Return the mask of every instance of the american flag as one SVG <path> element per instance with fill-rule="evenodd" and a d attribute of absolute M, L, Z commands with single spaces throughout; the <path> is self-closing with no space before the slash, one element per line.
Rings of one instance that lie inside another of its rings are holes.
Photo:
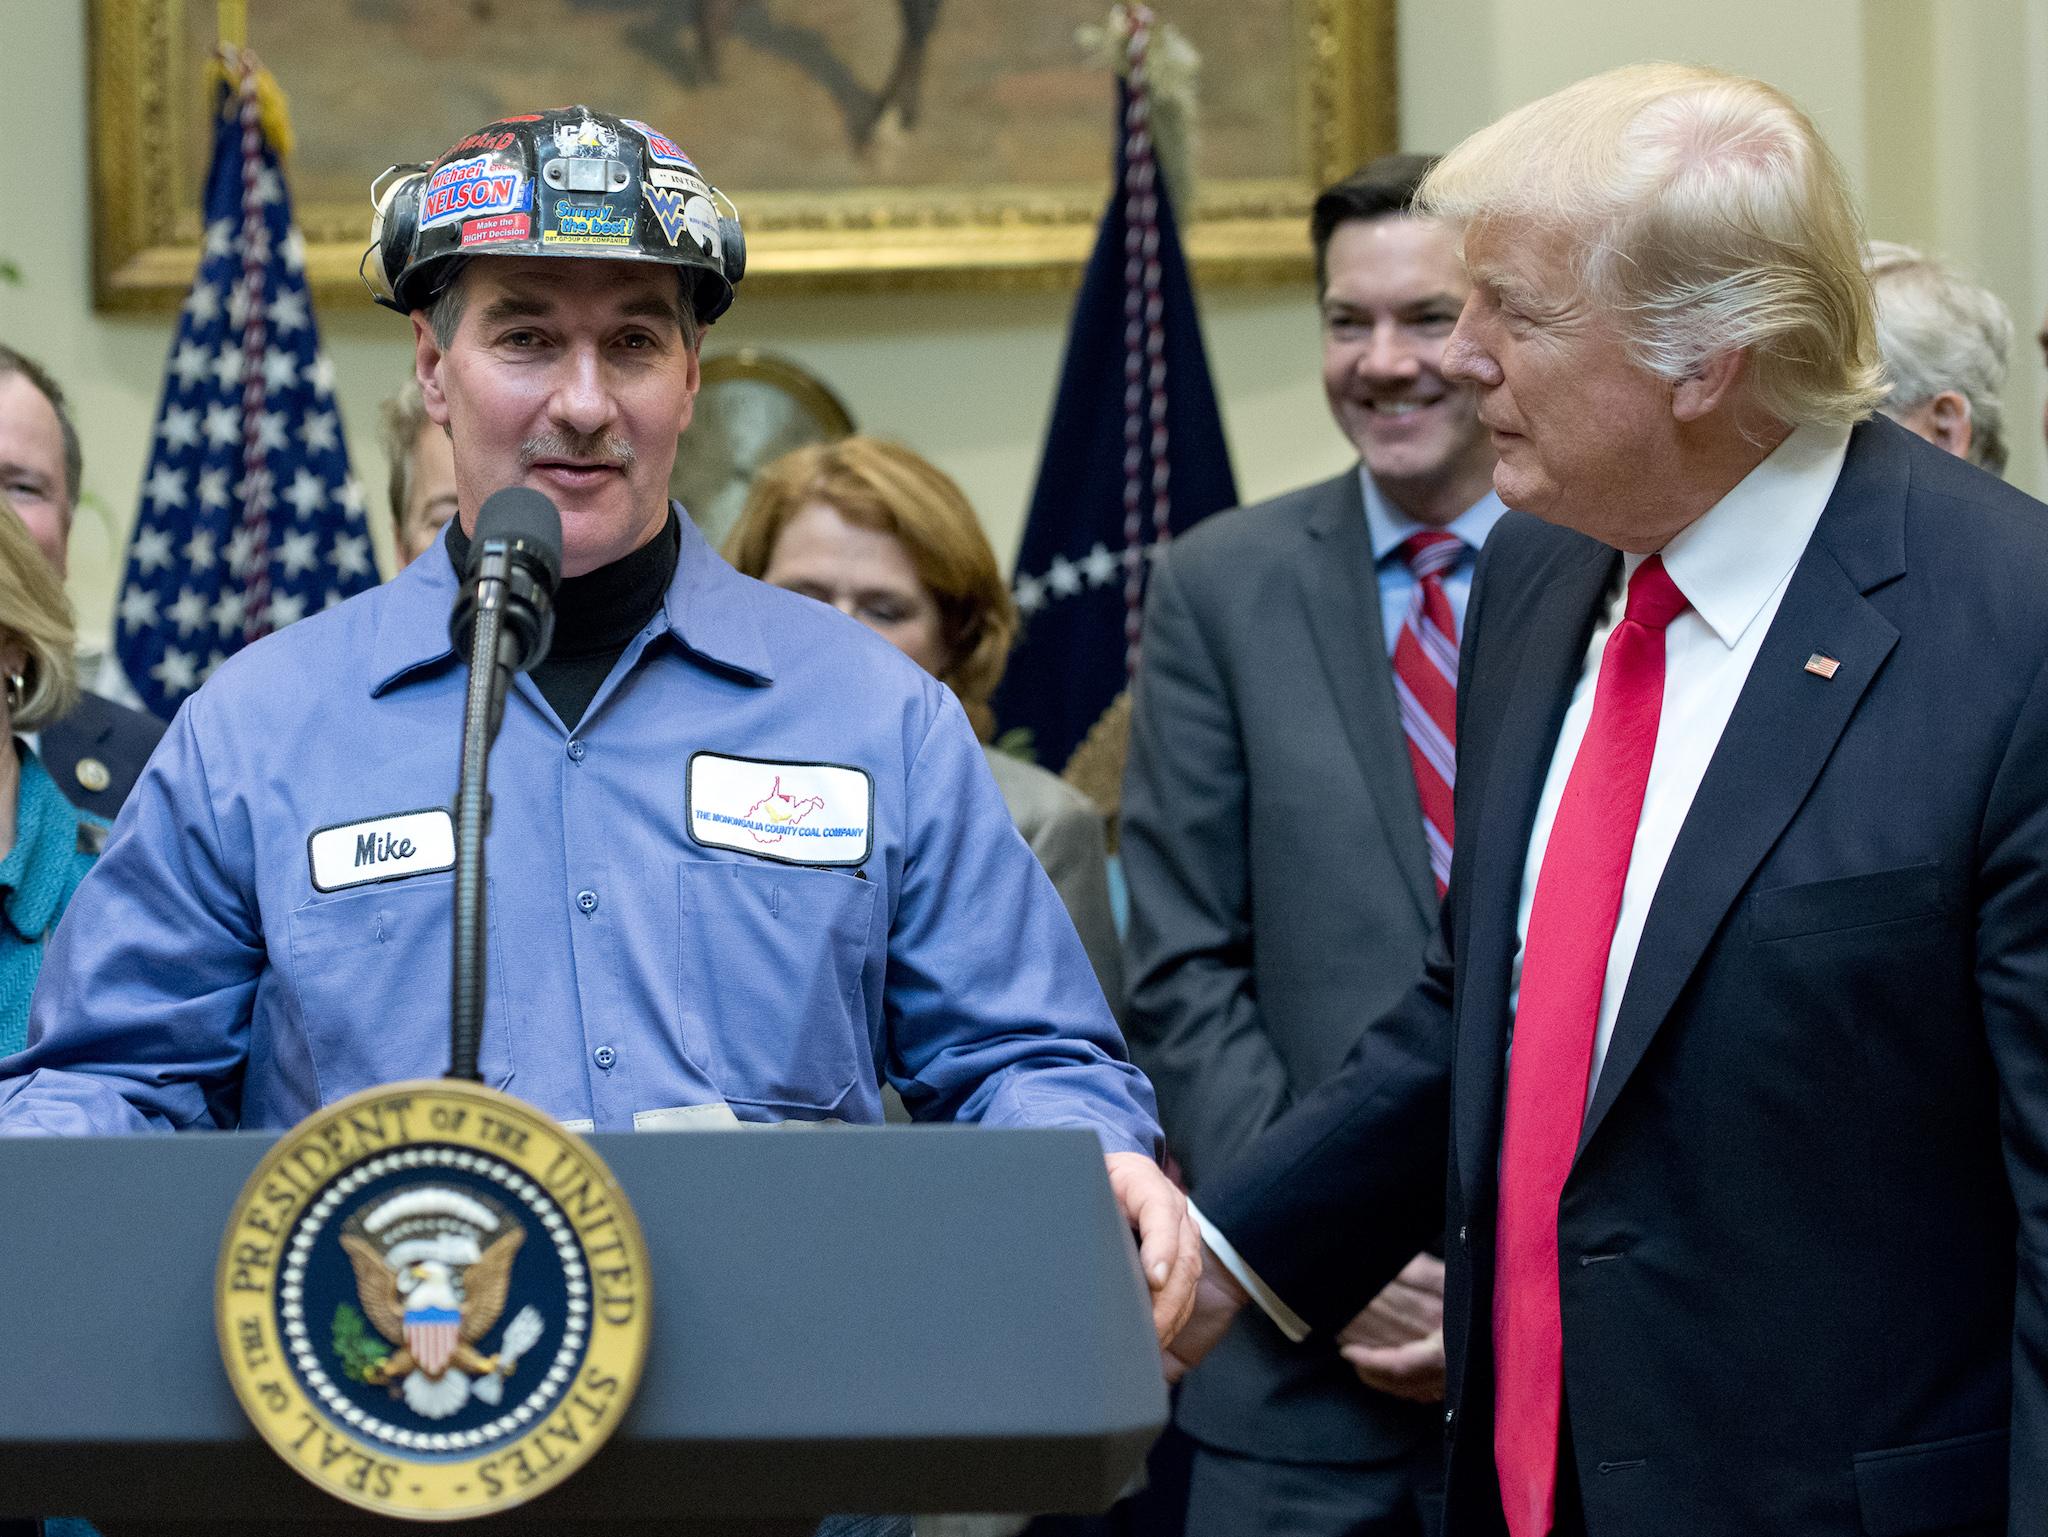
<path fill-rule="evenodd" d="M 206 194 L 204 250 L 174 337 L 116 616 L 116 649 L 128 679 L 148 709 L 166 719 L 222 660 L 253 640 L 377 583 L 362 490 L 350 474 L 330 362 L 320 349 L 304 272 L 304 244 L 294 224 L 277 151 L 264 126 L 257 61 L 245 51 L 232 55 L 217 114 L 215 146 Z"/>

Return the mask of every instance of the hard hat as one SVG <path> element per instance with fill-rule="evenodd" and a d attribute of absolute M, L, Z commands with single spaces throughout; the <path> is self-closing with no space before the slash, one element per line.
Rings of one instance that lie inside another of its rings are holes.
<path fill-rule="evenodd" d="M 475 256 L 562 256 L 665 263 L 680 269 L 698 321 L 709 324 L 729 307 L 745 266 L 744 241 L 736 210 L 676 143 L 644 123 L 574 106 L 501 119 L 468 136 L 431 164 L 392 166 L 372 183 L 373 236 L 359 269 L 376 302 L 403 314 L 432 305 L 464 259 Z"/>

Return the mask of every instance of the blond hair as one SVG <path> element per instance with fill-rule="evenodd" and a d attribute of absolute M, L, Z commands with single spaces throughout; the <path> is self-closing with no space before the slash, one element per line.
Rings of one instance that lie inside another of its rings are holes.
<path fill-rule="evenodd" d="M 60 580 L 11 504 L 0 496 L 0 639 L 17 641 L 27 651 L 21 705 L 10 713 L 13 730 L 34 731 L 66 715 L 75 703 L 78 694 L 73 653 L 75 633 L 70 607 Z"/>
<path fill-rule="evenodd" d="M 1418 194 L 1418 209 L 1464 226 L 1503 221 L 1554 232 L 1569 242 L 1582 292 L 1614 317 L 1637 364 L 1673 383 L 1693 375 L 1715 354 L 1745 350 L 1748 404 L 1789 425 L 1845 425 L 1866 416 L 1884 394 L 1871 293 L 1861 265 L 1863 233 L 1840 166 L 1803 110 L 1771 85 L 1702 68 L 1656 62 L 1611 70 L 1518 109 L 1464 140 L 1428 175 Z"/>
<path fill-rule="evenodd" d="M 850 524 L 890 534 L 904 546 L 919 579 L 938 607 L 948 664 L 941 680 L 951 687 L 985 740 L 993 725 L 988 702 L 1002 676 L 1017 626 L 1016 610 L 993 550 L 962 490 L 944 472 L 902 444 L 856 434 L 832 443 L 801 447 L 768 464 L 753 480 L 741 518 L 725 541 L 724 556 L 740 572 L 757 578 L 766 573 L 781 533 L 800 510 L 816 501 L 830 506 Z"/>

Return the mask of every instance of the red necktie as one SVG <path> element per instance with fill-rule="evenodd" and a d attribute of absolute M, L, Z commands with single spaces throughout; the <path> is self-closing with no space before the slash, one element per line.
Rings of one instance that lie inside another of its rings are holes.
<path fill-rule="evenodd" d="M 1563 1349 L 1559 1280 L 1558 1206 L 1582 1127 L 1599 1012 L 1613 936 L 1657 738 L 1665 671 L 1665 627 L 1688 605 L 1655 555 L 1640 566 L 1628 586 L 1626 613 L 1604 646 L 1589 726 L 1572 766 L 1540 867 L 1528 928 L 1509 1064 L 1500 1181 L 1493 1319 L 1496 1463 L 1510 1537 L 1542 1537 L 1552 1529 L 1556 1492 Z"/>
<path fill-rule="evenodd" d="M 1458 629 L 1441 577 L 1464 554 L 1464 542 L 1451 533 L 1432 531 L 1411 535 L 1396 550 L 1415 574 L 1414 594 L 1396 640 L 1392 661 L 1395 690 L 1421 804 L 1431 866 L 1440 898 L 1447 887 L 1452 845 Z"/>

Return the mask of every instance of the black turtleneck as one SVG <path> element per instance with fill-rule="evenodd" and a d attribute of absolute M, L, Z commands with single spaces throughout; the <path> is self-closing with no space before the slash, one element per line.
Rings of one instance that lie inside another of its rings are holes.
<path fill-rule="evenodd" d="M 564 578 L 556 588 L 554 637 L 547 657 L 531 671 L 537 688 L 564 724 L 573 730 L 621 654 L 661 606 L 678 564 L 681 537 L 678 519 L 672 508 L 662 531 L 644 545 L 613 562 L 581 576 Z M 444 545 L 459 577 L 467 565 L 471 542 L 456 519 L 450 520 Z"/>

